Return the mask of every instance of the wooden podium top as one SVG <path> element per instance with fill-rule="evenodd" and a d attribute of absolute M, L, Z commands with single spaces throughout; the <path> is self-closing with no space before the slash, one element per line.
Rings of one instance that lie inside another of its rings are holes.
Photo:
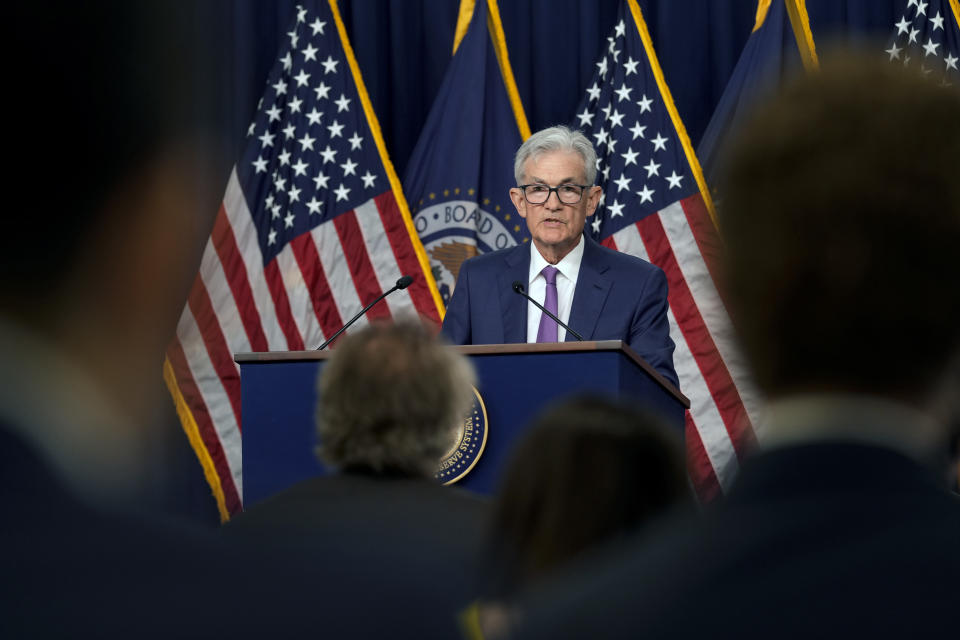
<path fill-rule="evenodd" d="M 620 351 L 644 371 L 686 408 L 690 408 L 690 401 L 680 390 L 658 372 L 625 343 L 620 340 L 604 340 L 602 341 L 589 341 L 546 343 L 523 343 L 480 345 L 465 345 L 449 347 L 463 354 L 476 356 L 530 353 L 581 352 L 590 351 Z M 289 361 L 311 361 L 328 359 L 334 351 L 310 351 L 262 352 L 240 353 L 234 354 L 234 360 L 238 363 L 276 362 Z"/>

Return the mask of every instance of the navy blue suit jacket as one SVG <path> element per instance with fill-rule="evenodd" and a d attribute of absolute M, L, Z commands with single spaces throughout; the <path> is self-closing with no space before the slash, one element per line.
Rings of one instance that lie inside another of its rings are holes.
<path fill-rule="evenodd" d="M 620 339 L 626 343 L 675 386 L 678 382 L 673 363 L 674 344 L 669 334 L 666 276 L 661 269 L 639 258 L 608 249 L 584 235 L 585 247 L 572 303 L 568 325 L 588 340 Z M 514 291 L 511 284 L 517 280 L 526 284 L 529 276 L 530 247 L 524 244 L 471 258 L 462 264 L 454 292 L 446 311 L 442 332 L 453 344 L 487 344 L 526 343 L 528 302 Z M 568 332 L 565 340 L 576 341 L 575 337 Z"/>
<path fill-rule="evenodd" d="M 510 637 L 524 640 L 570 638 L 703 638 L 747 640 L 830 638 L 944 638 L 956 636 L 960 584 L 960 498 L 948 492 L 935 469 L 924 467 L 894 450 L 854 443 L 824 442 L 791 446 L 764 452 L 747 461 L 724 503 L 709 506 L 699 522 L 669 522 L 584 558 L 529 594 L 522 617 L 524 629 Z"/>
<path fill-rule="evenodd" d="M 414 540 L 412 532 L 429 524 L 422 516 L 385 544 L 373 545 L 376 531 L 367 535 L 340 527 L 317 529 L 311 537 L 267 536 L 254 541 L 203 531 L 158 516 L 92 507 L 74 496 L 47 462 L 14 428 L 0 420 L 0 638 L 59 638 L 82 637 L 163 640 L 174 638 L 303 638 L 317 635 L 319 618 L 328 637 L 370 638 L 405 637 L 446 639 L 459 636 L 455 610 L 471 576 L 465 570 L 450 576 L 450 554 L 436 553 L 438 535 Z M 460 497 L 454 516 L 482 513 L 457 491 L 445 492 L 428 504 L 449 506 Z M 478 518 L 452 518 L 451 527 L 478 523 Z M 446 526 L 449 512 L 439 511 L 434 520 Z M 412 490 L 408 488 L 402 506 L 412 507 Z M 451 549 L 464 542 L 453 539 L 441 547 Z M 450 487 L 428 486 L 423 492 L 446 490 Z M 308 524 L 318 519 L 306 513 Z"/>

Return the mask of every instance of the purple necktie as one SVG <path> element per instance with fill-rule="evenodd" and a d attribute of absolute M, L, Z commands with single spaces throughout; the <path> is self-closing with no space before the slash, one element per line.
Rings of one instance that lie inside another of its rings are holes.
<path fill-rule="evenodd" d="M 556 276 L 558 269 L 553 266 L 546 266 L 541 272 L 546 281 L 546 290 L 544 303 L 544 307 L 554 315 L 558 315 L 558 295 L 556 283 Z M 537 343 L 554 342 L 558 342 L 558 324 L 545 313 L 542 313 L 537 338 Z"/>

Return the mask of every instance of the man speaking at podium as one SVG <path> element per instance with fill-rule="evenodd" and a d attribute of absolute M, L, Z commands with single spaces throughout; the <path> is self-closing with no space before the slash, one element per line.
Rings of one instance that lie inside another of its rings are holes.
<path fill-rule="evenodd" d="M 514 171 L 517 184 L 509 193 L 519 215 L 525 219 L 533 242 L 485 254 L 463 262 L 441 331 L 453 344 L 484 344 L 573 341 L 580 336 L 585 340 L 620 339 L 626 343 L 675 386 L 678 382 L 673 363 L 674 344 L 669 334 L 666 276 L 661 269 L 639 258 L 607 249 L 583 234 L 586 218 L 594 213 L 602 196 L 601 187 L 593 185 L 596 174 L 596 155 L 590 142 L 583 134 L 560 125 L 539 131 L 522 144 L 515 156 Z M 562 320 L 560 325 L 527 299 L 527 295 Z"/>

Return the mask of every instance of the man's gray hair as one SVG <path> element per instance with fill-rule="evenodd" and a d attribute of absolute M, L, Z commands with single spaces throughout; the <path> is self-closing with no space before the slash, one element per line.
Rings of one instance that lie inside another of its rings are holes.
<path fill-rule="evenodd" d="M 597 171 L 596 163 L 597 157 L 590 140 L 578 130 L 573 130 L 563 125 L 559 125 L 538 131 L 529 137 L 520 147 L 515 155 L 514 172 L 517 185 L 523 184 L 526 178 L 525 173 L 525 165 L 528 159 L 535 158 L 542 154 L 559 151 L 566 152 L 574 152 L 580 155 L 583 160 L 585 177 L 587 185 L 593 185 Z"/>
<path fill-rule="evenodd" d="M 319 444 L 316 452 L 324 463 L 337 467 L 361 466 L 376 470 L 431 476 L 449 443 L 450 430 L 463 419 L 470 406 L 475 375 L 472 366 L 464 356 L 450 349 L 416 322 L 405 321 L 394 324 L 374 324 L 348 337 L 335 349 L 319 379 L 316 421 Z"/>

